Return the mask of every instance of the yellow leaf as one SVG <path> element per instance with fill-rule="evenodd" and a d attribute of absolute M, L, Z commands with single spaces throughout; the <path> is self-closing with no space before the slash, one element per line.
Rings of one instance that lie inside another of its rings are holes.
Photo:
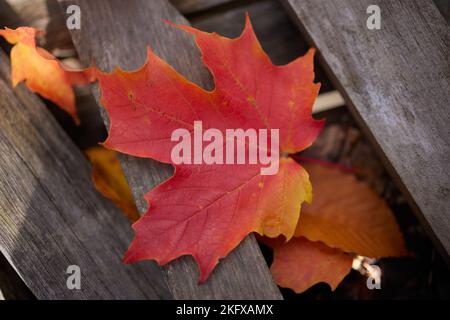
<path fill-rule="evenodd" d="M 135 204 L 133 197 L 126 179 L 124 175 L 116 152 L 102 147 L 93 147 L 85 150 L 85 153 L 92 164 L 93 168 L 92 177 L 96 189 L 105 197 L 111 200 L 116 206 L 120 208 L 127 217 L 132 221 L 136 221 L 140 216 Z"/>

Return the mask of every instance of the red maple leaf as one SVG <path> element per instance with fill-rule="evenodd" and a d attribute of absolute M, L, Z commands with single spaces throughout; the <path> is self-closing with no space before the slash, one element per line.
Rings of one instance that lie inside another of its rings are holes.
<path fill-rule="evenodd" d="M 140 70 L 129 72 L 117 69 L 110 74 L 98 72 L 103 107 L 107 109 L 110 119 L 109 137 L 105 142 L 105 147 L 136 156 L 150 158 L 175 165 L 175 175 L 144 196 L 149 203 L 148 212 L 133 225 L 136 235 L 124 258 L 127 263 L 151 258 L 162 265 L 182 255 L 193 255 L 200 268 L 200 281 L 204 282 L 220 258 L 224 257 L 252 231 L 272 237 L 283 235 L 288 239 L 294 235 L 302 201 L 311 201 L 312 189 L 306 171 L 288 155 L 299 152 L 312 144 L 323 126 L 323 121 L 316 121 L 311 116 L 312 107 L 321 85 L 313 83 L 313 50 L 285 66 L 274 66 L 259 44 L 247 16 L 245 29 L 239 38 L 229 39 L 213 33 L 206 33 L 187 26 L 177 26 L 193 35 L 202 53 L 203 61 L 214 76 L 215 90 L 207 91 L 186 79 L 148 49 L 148 59 Z M 202 121 L 202 131 L 214 128 L 225 135 L 226 129 L 279 129 L 280 160 L 278 173 L 274 175 L 260 175 L 262 164 L 174 164 L 171 158 L 171 151 L 177 143 L 171 140 L 173 131 L 182 128 L 193 133 L 195 121 Z"/>

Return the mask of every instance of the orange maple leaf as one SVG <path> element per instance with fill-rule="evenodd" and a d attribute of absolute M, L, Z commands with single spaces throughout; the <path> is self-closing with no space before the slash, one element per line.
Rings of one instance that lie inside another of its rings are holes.
<path fill-rule="evenodd" d="M 75 122 L 79 125 L 79 119 L 76 112 L 75 101 L 75 97 L 72 86 L 84 84 L 94 81 L 94 74 L 92 69 L 76 70 L 70 70 L 64 66 L 52 55 L 44 49 L 36 46 L 35 36 L 42 34 L 42 32 L 33 28 L 27 27 L 20 27 L 14 30 L 7 28 L 0 30 L 0 35 L 4 37 L 8 42 L 14 45 L 10 53 L 12 69 L 12 83 L 14 87 L 21 81 L 26 81 L 26 85 L 31 91 L 36 92 L 53 102 L 72 116 Z"/>
<path fill-rule="evenodd" d="M 304 167 L 309 172 L 314 189 L 315 196 L 313 202 L 304 206 L 297 227 L 294 238 L 287 242 L 282 239 L 271 239 L 261 238 L 260 240 L 272 248 L 274 253 L 274 259 L 270 269 L 277 284 L 283 287 L 290 288 L 299 294 L 318 282 L 328 283 L 333 291 L 349 272 L 354 254 L 373 258 L 390 257 L 399 257 L 408 255 L 401 232 L 393 214 L 383 199 L 376 194 L 366 183 L 359 181 L 352 175 L 335 168 L 326 167 L 322 165 L 306 163 Z"/>
<path fill-rule="evenodd" d="M 309 173 L 316 195 L 312 203 L 304 206 L 295 235 L 303 236 L 312 241 L 321 241 L 331 247 L 340 249 L 344 251 L 374 258 L 387 257 L 395 257 L 408 255 L 400 229 L 391 210 L 383 199 L 365 183 L 357 180 L 355 176 L 336 169 L 327 168 L 321 165 L 304 163 L 303 165 Z"/>
<path fill-rule="evenodd" d="M 270 270 L 275 281 L 280 287 L 289 288 L 293 289 L 297 293 L 301 293 L 305 291 L 315 284 L 322 282 L 329 284 L 332 290 L 335 290 L 339 284 L 351 270 L 353 257 L 352 256 L 338 249 L 331 248 L 320 242 L 316 242 L 310 241 L 303 237 L 294 237 L 287 243 L 281 239 L 276 239 L 262 240 L 273 249 L 273 261 Z"/>

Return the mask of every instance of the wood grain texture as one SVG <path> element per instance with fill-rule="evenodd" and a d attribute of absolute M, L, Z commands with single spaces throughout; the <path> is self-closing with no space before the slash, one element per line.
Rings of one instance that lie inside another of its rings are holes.
<path fill-rule="evenodd" d="M 70 32 L 81 60 L 88 64 L 93 58 L 101 69 L 110 71 L 117 66 L 130 70 L 142 66 L 146 57 L 146 46 L 150 45 L 154 51 L 189 79 L 206 88 L 212 88 L 210 76 L 200 60 L 199 53 L 190 36 L 162 22 L 163 18 L 176 23 L 189 24 L 167 1 L 153 1 L 135 0 L 126 2 L 117 0 L 105 1 L 70 0 L 72 1 L 61 1 L 62 6 L 75 3 L 79 5 L 83 14 L 82 30 Z M 198 285 L 198 269 L 191 257 L 182 257 L 172 262 L 165 268 L 169 285 L 173 295 L 177 299 L 281 299 L 281 294 L 271 278 L 267 265 L 252 234 L 237 247 L 231 254 L 221 261 L 205 284 Z M 146 204 L 143 199 L 143 194 L 172 175 L 172 167 L 147 159 L 134 158 L 122 155 L 121 162 L 141 213 L 146 210 Z"/>
<path fill-rule="evenodd" d="M 330 77 L 343 95 L 350 109 L 371 138 L 383 157 L 388 169 L 428 230 L 447 259 L 450 252 L 450 72 L 449 55 L 450 33 L 446 23 L 431 0 L 401 1 L 376 1 L 381 9 L 381 30 L 367 30 L 366 25 L 366 8 L 374 1 L 348 0 L 329 1 L 323 0 L 288 0 L 283 3 L 304 32 L 319 50 L 322 62 Z"/>
<path fill-rule="evenodd" d="M 147 262 L 141 265 L 128 266 L 123 264 L 121 259 L 132 236 L 128 222 L 117 208 L 99 194 L 92 186 L 88 162 L 62 130 L 39 99 L 22 85 L 13 90 L 10 84 L 9 59 L 0 51 L 0 171 L 0 250 L 38 299 L 169 299 L 171 296 L 160 270 L 154 263 Z M 68 290 L 66 284 L 68 265 L 78 265 L 81 269 L 81 290 Z"/>

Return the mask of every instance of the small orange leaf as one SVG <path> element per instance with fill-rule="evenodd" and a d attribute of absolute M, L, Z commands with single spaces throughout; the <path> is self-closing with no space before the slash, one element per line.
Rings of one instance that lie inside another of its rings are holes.
<path fill-rule="evenodd" d="M 96 189 L 105 197 L 111 200 L 116 206 L 120 208 L 129 219 L 134 222 L 139 219 L 140 216 L 135 204 L 133 197 L 126 179 L 124 175 L 116 153 L 117 152 L 100 147 L 93 147 L 85 150 L 85 153 L 92 164 L 93 168 L 92 177 Z"/>
<path fill-rule="evenodd" d="M 303 206 L 295 236 L 303 236 L 312 241 L 320 241 L 333 248 L 338 248 L 344 251 L 375 258 L 395 256 L 406 256 L 407 252 L 401 232 L 392 212 L 383 199 L 376 194 L 366 183 L 357 180 L 355 176 L 348 174 L 336 169 L 328 168 L 320 165 L 305 163 L 304 166 L 310 175 L 311 180 L 314 187 L 314 199 L 312 203 Z"/>
<path fill-rule="evenodd" d="M 292 289 L 297 293 L 303 292 L 315 284 L 322 282 L 328 283 L 333 291 L 338 285 L 351 270 L 352 262 L 352 257 L 338 249 L 334 249 L 327 246 L 320 242 L 312 242 L 303 237 L 293 239 L 286 243 L 281 238 L 275 239 L 269 239 L 265 238 L 263 242 L 272 247 L 274 255 L 273 262 L 270 268 L 273 278 L 279 286 Z"/>
<path fill-rule="evenodd" d="M 12 71 L 12 83 L 14 87 L 21 81 L 26 81 L 26 85 L 31 91 L 36 92 L 58 105 L 62 109 L 69 113 L 78 125 L 79 121 L 76 111 L 75 102 L 75 96 L 71 85 L 86 84 L 95 80 L 92 69 L 78 70 L 69 70 L 64 66 L 52 55 L 43 48 L 36 47 L 35 37 L 43 32 L 29 27 L 20 27 L 14 30 L 6 28 L 0 31 L 0 36 L 2 36 L 10 43 L 14 45 L 10 52 Z"/>

